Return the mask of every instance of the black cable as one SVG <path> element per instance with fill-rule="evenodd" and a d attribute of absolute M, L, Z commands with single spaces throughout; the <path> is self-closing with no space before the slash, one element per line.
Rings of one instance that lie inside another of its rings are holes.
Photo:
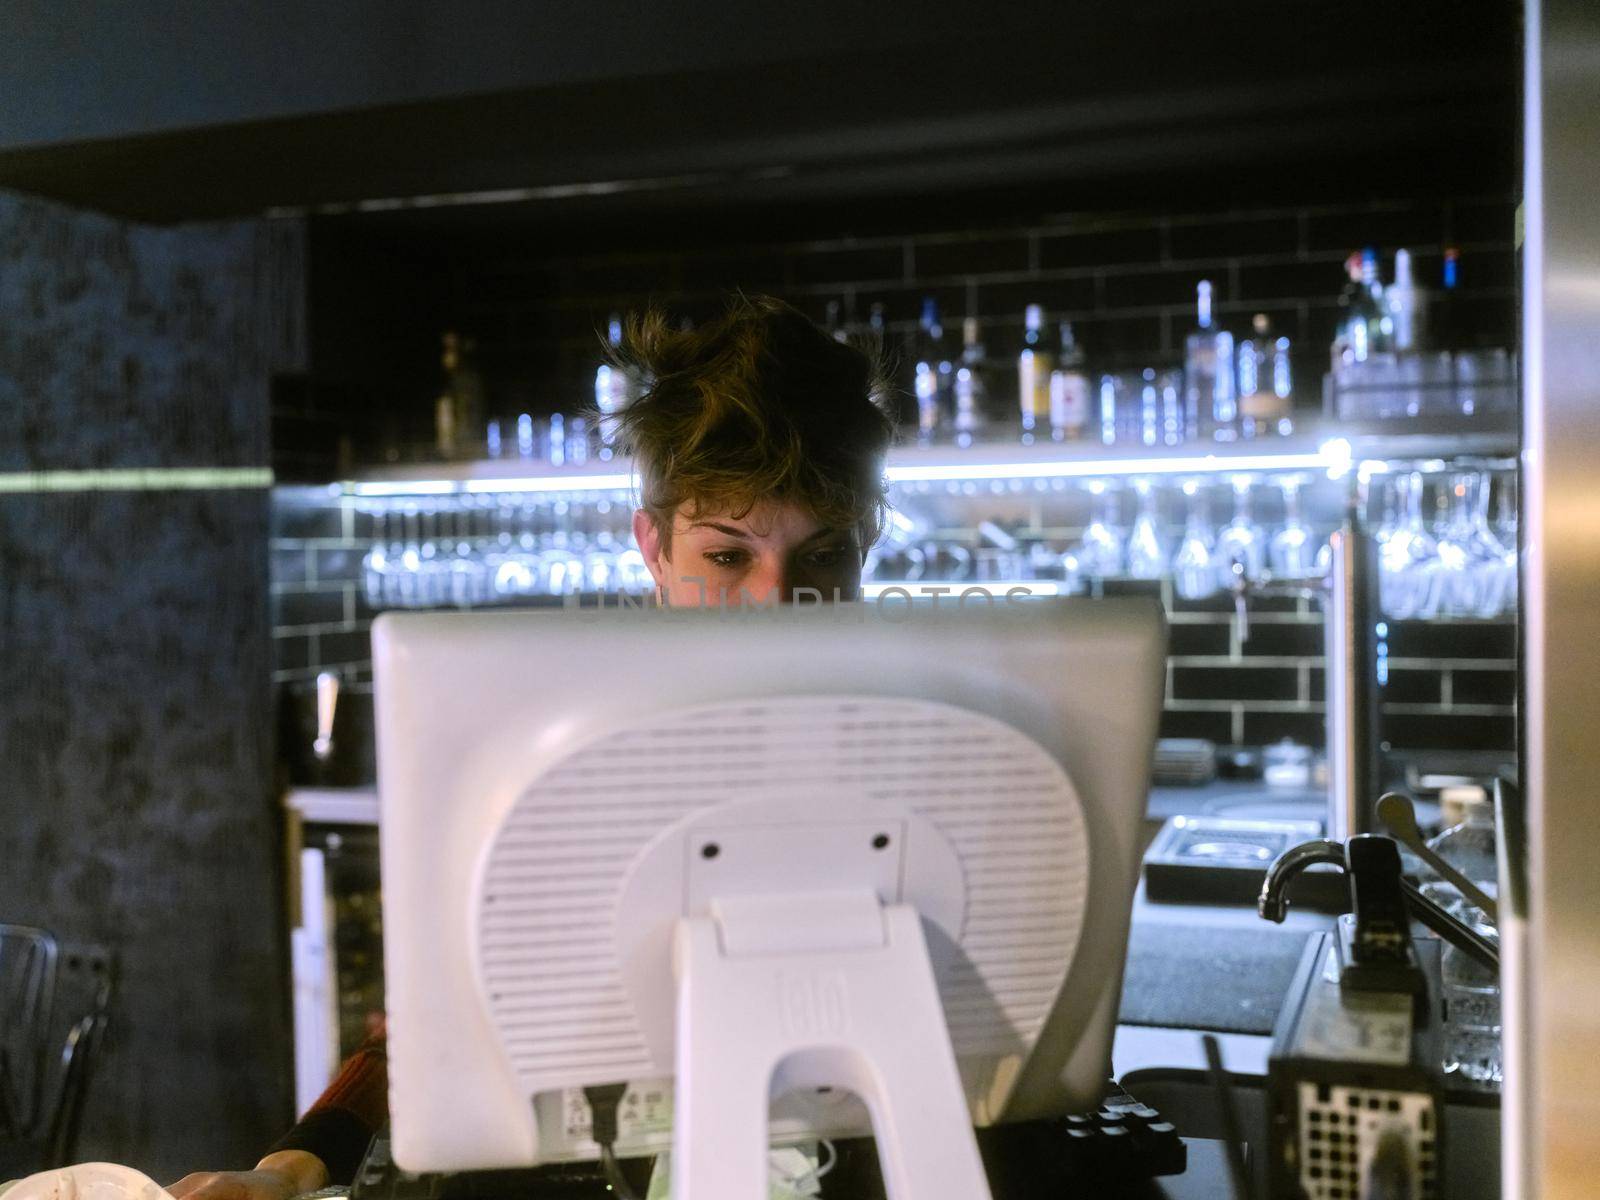
<path fill-rule="evenodd" d="M 593 1140 L 600 1146 L 600 1163 L 608 1185 L 620 1200 L 639 1200 L 622 1171 L 614 1150 L 619 1131 L 618 1122 L 618 1109 L 627 1089 L 626 1083 L 586 1087 L 583 1092 L 591 1110 Z"/>
<path fill-rule="evenodd" d="M 1215 1090 L 1224 1133 L 1225 1153 L 1229 1169 L 1231 1188 L 1234 1200 L 1254 1200 L 1253 1180 L 1246 1164 L 1244 1143 L 1240 1133 L 1239 1121 L 1221 1058 L 1220 1044 L 1215 1036 L 1206 1033 L 1202 1038 L 1210 1076 Z"/>

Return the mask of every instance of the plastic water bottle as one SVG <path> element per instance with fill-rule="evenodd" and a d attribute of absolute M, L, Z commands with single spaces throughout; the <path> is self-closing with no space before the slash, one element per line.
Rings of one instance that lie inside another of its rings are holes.
<path fill-rule="evenodd" d="M 1503 1081 L 1501 993 L 1497 978 L 1488 968 L 1447 942 L 1442 949 L 1441 962 L 1445 1016 L 1443 1070 L 1492 1091 Z M 1491 803 L 1481 796 L 1468 799 L 1462 806 L 1462 819 L 1429 841 L 1430 847 L 1491 897 L 1497 893 L 1496 833 Z M 1498 941 L 1497 932 L 1484 912 L 1464 898 L 1454 886 L 1437 879 L 1422 885 L 1427 895 L 1490 941 Z"/>

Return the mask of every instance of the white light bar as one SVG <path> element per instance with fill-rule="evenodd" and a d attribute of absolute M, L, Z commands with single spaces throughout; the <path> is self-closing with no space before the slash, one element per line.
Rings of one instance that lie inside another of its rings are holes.
<path fill-rule="evenodd" d="M 382 497 L 447 495 L 455 493 L 459 486 L 457 481 L 441 480 L 423 480 L 419 481 L 376 481 L 356 482 L 348 485 L 348 493 L 362 497 Z"/>
<path fill-rule="evenodd" d="M 913 449 L 906 455 L 913 461 L 890 462 L 884 474 L 890 483 L 1056 480 L 1307 471 L 1347 471 L 1353 456 L 1349 442 L 1336 438 L 1312 450 L 1289 452 L 1166 455 L 1155 454 L 1115 458 L 1081 457 L 1031 460 L 1019 446 L 1013 456 L 985 456 L 980 449 L 969 458 L 956 450 L 933 459 L 924 451 Z M 637 477 L 630 469 L 586 473 L 557 468 L 537 474 L 502 476 L 477 476 L 473 471 L 498 469 L 491 464 L 469 464 L 462 468 L 445 468 L 441 473 L 455 478 L 388 479 L 356 481 L 343 485 L 344 494 L 360 497 L 442 496 L 464 494 L 539 494 L 625 492 L 637 489 Z"/>
<path fill-rule="evenodd" d="M 625 491 L 635 487 L 636 478 L 630 473 L 610 473 L 585 475 L 532 477 L 505 479 L 465 480 L 462 486 L 463 491 L 469 493 L 499 493 L 593 491 Z"/>
<path fill-rule="evenodd" d="M 1031 596 L 1055 596 L 1065 594 L 1063 582 L 1046 580 L 904 580 L 864 583 L 860 586 L 863 598 L 880 599 L 886 591 L 893 590 L 896 594 L 905 593 L 914 598 L 938 598 L 939 602 L 958 602 L 963 593 L 981 591 L 996 599 L 1004 599 L 1010 591 L 1019 590 Z"/>
<path fill-rule="evenodd" d="M 1078 459 L 1035 462 L 957 462 L 889 466 L 885 474 L 891 483 L 910 482 L 1088 478 L 1129 476 L 1311 470 L 1325 469 L 1330 463 L 1322 452 L 1287 454 L 1233 455 L 1202 455 L 1115 459 Z"/>
<path fill-rule="evenodd" d="M 0 493 L 14 494 L 256 489 L 271 488 L 275 482 L 273 470 L 263 467 L 134 467 L 73 470 L 50 470 L 11 472 L 0 472 Z"/>
<path fill-rule="evenodd" d="M 604 492 L 629 490 L 635 486 L 635 477 L 627 472 L 601 474 L 570 474 L 503 478 L 447 480 L 403 480 L 357 481 L 347 485 L 347 492 L 358 497 L 436 496 L 462 494 Z"/>

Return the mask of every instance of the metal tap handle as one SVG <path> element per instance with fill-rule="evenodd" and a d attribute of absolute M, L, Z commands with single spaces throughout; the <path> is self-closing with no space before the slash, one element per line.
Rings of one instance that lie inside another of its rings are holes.
<path fill-rule="evenodd" d="M 1251 585 L 1245 574 L 1244 564 L 1239 561 L 1233 561 L 1228 568 L 1231 576 L 1228 585 L 1234 600 L 1235 614 L 1234 624 L 1237 637 L 1237 644 L 1242 645 L 1249 640 L 1250 634 L 1247 599 Z"/>
<path fill-rule="evenodd" d="M 1402 878 L 1400 886 L 1413 916 L 1429 929 L 1486 967 L 1499 974 L 1498 946 L 1461 921 L 1426 895 L 1412 881 Z"/>

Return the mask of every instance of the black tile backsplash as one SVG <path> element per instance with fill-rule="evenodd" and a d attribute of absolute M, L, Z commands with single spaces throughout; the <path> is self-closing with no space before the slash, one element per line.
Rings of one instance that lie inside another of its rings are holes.
<path fill-rule="evenodd" d="M 1516 672 L 1511 669 L 1478 669 L 1458 668 L 1450 673 L 1453 705 L 1482 705 L 1509 706 L 1514 703 L 1516 695 Z"/>
<path fill-rule="evenodd" d="M 1162 714 L 1159 733 L 1161 737 L 1182 738 L 1204 738 L 1220 744 L 1229 744 L 1233 739 L 1231 716 L 1225 712 L 1176 710 L 1169 709 Z"/>
<path fill-rule="evenodd" d="M 1406 620 L 1388 622 L 1388 654 L 1397 658 L 1440 659 L 1462 658 L 1511 660 L 1515 657 L 1515 627 L 1509 624 L 1466 621 L 1429 622 Z"/>
<path fill-rule="evenodd" d="M 348 667 L 369 666 L 371 659 L 370 629 L 353 629 L 339 632 L 319 633 L 316 642 L 320 664 Z"/>
<path fill-rule="evenodd" d="M 854 285 L 862 281 L 882 283 L 909 282 L 907 271 L 907 251 L 901 242 L 868 246 L 820 248 L 793 259 L 794 282 L 801 285 L 827 284 Z"/>
<path fill-rule="evenodd" d="M 1240 649 L 1245 657 L 1267 656 L 1305 658 L 1320 658 L 1323 652 L 1324 632 L 1321 621 L 1310 623 L 1275 623 L 1259 622 L 1250 627 L 1248 638 L 1241 642 Z"/>
<path fill-rule="evenodd" d="M 1320 746 L 1325 738 L 1325 718 L 1321 712 L 1268 711 L 1264 712 L 1246 712 L 1243 718 L 1242 745 L 1266 745 L 1288 738 L 1305 744 Z"/>
<path fill-rule="evenodd" d="M 1230 630 L 1227 625 L 1211 624 L 1200 624 L 1185 622 L 1169 624 L 1169 654 L 1174 657 L 1199 656 L 1226 657 L 1229 651 L 1230 639 Z"/>
<path fill-rule="evenodd" d="M 336 624 L 345 620 L 345 591 L 342 587 L 331 590 L 312 590 L 301 588 L 279 588 L 272 597 L 274 627 L 294 627 L 316 625 Z"/>
<path fill-rule="evenodd" d="M 1204 260 L 1253 255 L 1293 252 L 1299 249 L 1299 216 L 1292 211 L 1245 217 L 1206 217 L 1172 222 L 1169 234 L 1170 256 L 1175 261 Z"/>
<path fill-rule="evenodd" d="M 1437 704 L 1441 702 L 1441 687 L 1443 677 L 1439 671 L 1422 669 L 1399 669 L 1391 667 L 1387 674 L 1387 679 L 1383 686 L 1383 699 L 1392 703 L 1423 704 Z"/>
<path fill-rule="evenodd" d="M 1171 669 L 1173 698 L 1183 700 L 1209 699 L 1226 700 L 1277 700 L 1292 701 L 1298 698 L 1298 668 L 1265 668 L 1257 667 L 1201 668 L 1176 666 Z"/>
<path fill-rule="evenodd" d="M 920 279 L 954 275 L 971 275 L 1028 271 L 1030 263 L 1030 245 L 1027 236 L 1013 235 L 1009 237 L 977 240 L 918 241 L 914 253 L 915 274 Z"/>
<path fill-rule="evenodd" d="M 1163 251 L 1162 229 L 1160 223 L 1153 222 L 1143 226 L 1118 229 L 1114 228 L 1038 236 L 1038 266 L 1044 270 L 1067 268 L 1098 268 L 1123 264 L 1164 262 L 1168 256 Z"/>
<path fill-rule="evenodd" d="M 1307 214 L 1305 245 L 1309 252 L 1328 251 L 1346 253 L 1364 246 L 1421 246 L 1439 243 L 1446 235 L 1442 206 L 1435 204 L 1395 203 L 1311 211 Z M 1502 236 L 1508 244 L 1511 239 L 1511 230 L 1507 227 Z"/>
<path fill-rule="evenodd" d="M 1385 713 L 1380 737 L 1390 749 L 1428 749 L 1451 748 L 1480 749 L 1509 749 L 1515 745 L 1515 715 L 1484 715 L 1453 713 L 1413 714 Z"/>
<path fill-rule="evenodd" d="M 977 316 L 991 361 L 1006 361 L 1020 349 L 1024 306 L 1042 303 L 1051 322 L 1070 318 L 1095 370 L 1177 365 L 1193 316 L 1196 282 L 1211 278 L 1222 324 L 1242 333 L 1259 310 L 1294 340 L 1299 404 L 1316 410 L 1348 252 L 1377 245 L 1388 274 L 1395 246 L 1409 246 L 1420 283 L 1435 287 L 1446 244 L 1463 250 L 1455 329 L 1467 344 L 1510 345 L 1515 342 L 1513 204 L 1508 198 L 1401 197 L 1351 205 L 1249 210 L 1044 215 L 937 230 L 874 230 L 871 236 L 613 252 L 589 247 L 535 259 L 463 255 L 446 268 L 374 263 L 363 270 L 386 281 L 372 306 L 352 309 L 344 292 L 325 314 L 367 313 L 318 338 L 328 356 L 384 364 L 383 390 L 344 378 L 274 397 L 290 409 L 301 394 L 319 421 L 295 430 L 326 429 L 326 415 L 343 407 L 358 463 L 378 456 L 383 427 L 425 438 L 430 428 L 439 331 L 454 326 L 478 337 L 492 408 L 503 412 L 575 410 L 589 401 L 599 342 L 608 315 L 652 299 L 699 321 L 714 313 L 732 287 L 778 293 L 821 322 L 835 300 L 846 322 L 863 325 L 874 302 L 882 305 L 904 385 L 913 359 L 907 348 L 926 295 L 937 299 L 948 334 L 959 339 L 962 317 Z M 1318 604 L 1286 597 L 1253 598 L 1249 638 L 1237 640 L 1231 597 L 1182 602 L 1161 586 L 1171 623 L 1171 694 L 1162 732 L 1228 741 L 1323 740 L 1323 628 Z M 1515 629 L 1509 622 L 1389 622 L 1391 741 L 1404 746 L 1512 747 Z M 274 579 L 284 616 L 326 615 L 340 595 L 338 623 L 315 622 L 308 637 L 279 637 L 278 680 L 302 688 L 320 667 L 336 664 L 349 681 L 369 681 L 368 628 L 373 614 L 361 592 L 361 562 L 373 530 L 370 516 L 309 489 L 286 491 L 274 527 Z M 1023 526 L 1040 520 L 1052 541 L 1075 541 L 1089 510 L 1086 496 L 1052 493 L 1045 515 L 1017 516 Z M 943 527 L 975 525 L 971 504 L 922 496 Z M 1212 520 L 1226 521 L 1229 501 L 1220 482 L 1212 498 Z M 1255 515 L 1266 524 L 1279 519 L 1272 496 L 1264 496 Z M 1168 521 L 1181 521 L 1181 504 L 1169 497 L 1163 510 Z M 407 294 L 410 279 L 427 295 Z"/>

